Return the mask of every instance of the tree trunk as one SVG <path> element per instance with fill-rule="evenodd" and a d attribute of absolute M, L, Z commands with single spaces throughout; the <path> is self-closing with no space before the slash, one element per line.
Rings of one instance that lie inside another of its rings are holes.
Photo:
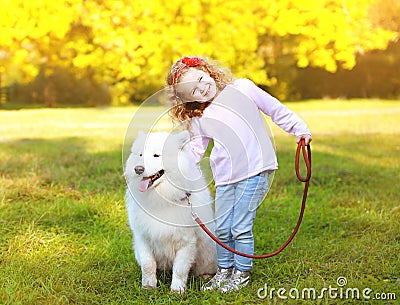
<path fill-rule="evenodd" d="M 53 108 L 55 105 L 55 93 L 53 81 L 50 79 L 49 78 L 44 89 L 44 101 L 46 106 L 50 108 Z"/>

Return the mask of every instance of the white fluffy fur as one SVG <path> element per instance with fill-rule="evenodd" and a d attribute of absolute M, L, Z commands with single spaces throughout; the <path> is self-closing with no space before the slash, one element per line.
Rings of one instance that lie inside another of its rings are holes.
<path fill-rule="evenodd" d="M 216 245 L 191 218 L 191 210 L 186 199 L 186 192 L 191 191 L 190 201 L 195 211 L 211 230 L 213 230 L 213 212 L 211 206 L 212 198 L 199 168 L 192 160 L 188 146 L 189 134 L 185 132 L 174 134 L 157 132 L 148 134 L 140 133 L 133 144 L 130 155 L 126 163 L 125 174 L 128 185 L 126 199 L 129 223 L 133 233 L 135 257 L 142 269 L 142 287 L 146 289 L 155 289 L 157 284 L 156 270 L 172 270 L 171 292 L 184 293 L 190 269 L 195 276 L 216 273 Z M 165 174 L 144 192 L 140 192 L 138 187 L 140 180 L 144 177 L 152 175 L 164 168 Z M 145 170 L 143 174 L 138 175 L 133 168 L 137 166 L 143 166 Z"/>

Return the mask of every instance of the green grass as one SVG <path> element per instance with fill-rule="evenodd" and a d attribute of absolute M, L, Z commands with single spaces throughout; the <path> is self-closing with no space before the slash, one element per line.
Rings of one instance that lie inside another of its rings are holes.
<path fill-rule="evenodd" d="M 251 285 L 234 294 L 222 295 L 217 292 L 203 293 L 199 290 L 202 280 L 195 278 L 189 278 L 187 295 L 181 296 L 170 294 L 171 273 L 159 273 L 159 288 L 154 291 L 140 290 L 141 274 L 133 253 L 123 198 L 125 187 L 122 172 L 121 152 L 127 127 L 137 108 L 81 109 L 37 109 L 0 112 L 0 304 L 260 304 L 264 302 L 275 304 L 400 304 L 400 103 L 393 101 L 358 100 L 354 101 L 313 101 L 287 104 L 307 121 L 313 132 L 313 173 L 305 217 L 300 230 L 293 243 L 281 254 L 270 259 L 255 261 Z M 288 237 L 297 219 L 303 186 L 295 178 L 294 167 L 295 139 L 273 126 L 280 168 L 275 176 L 270 194 L 258 211 L 254 230 L 257 254 L 274 251 Z M 315 288 L 318 294 L 323 287 L 338 288 L 336 281 L 339 276 L 346 277 L 348 284 L 343 288 L 372 289 L 371 298 L 377 293 L 395 293 L 397 300 L 389 301 L 339 299 L 328 298 L 327 291 L 322 299 L 312 300 L 278 299 L 277 290 L 284 287 L 287 297 L 289 289 Z M 274 299 L 257 297 L 257 291 L 266 285 L 268 289 L 275 288 Z M 139 128 L 145 117 L 131 125 L 130 132 Z M 155 111 L 151 108 L 140 112 Z"/>

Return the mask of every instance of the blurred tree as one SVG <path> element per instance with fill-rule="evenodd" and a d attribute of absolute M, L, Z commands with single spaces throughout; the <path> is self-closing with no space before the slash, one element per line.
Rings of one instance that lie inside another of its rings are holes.
<path fill-rule="evenodd" d="M 370 8 L 369 12 L 371 19 L 372 24 L 378 27 L 381 27 L 388 30 L 393 31 L 400 33 L 400 22 L 399 18 L 400 14 L 400 1 L 396 0 L 381 0 L 375 2 Z"/>
<path fill-rule="evenodd" d="M 339 68 L 336 73 L 330 73 L 323 69 L 310 67 L 303 69 L 298 69 L 295 79 L 291 83 L 291 88 L 296 95 L 293 94 L 293 98 L 301 99 L 318 98 L 355 98 L 359 97 L 368 98 L 388 98 L 395 99 L 400 97 L 400 40 L 389 45 L 388 49 L 384 51 L 378 50 L 370 51 L 358 56 L 357 61 L 357 65 L 350 71 Z"/>
<path fill-rule="evenodd" d="M 371 22 L 368 14 L 375 0 L 305 0 L 297 1 L 286 0 L 273 2 L 267 1 L 263 2 L 265 9 L 261 11 L 260 20 L 264 20 L 264 33 L 260 34 L 258 51 L 263 57 L 270 76 L 276 85 L 271 90 L 282 99 L 289 97 L 295 97 L 295 92 L 289 87 L 297 75 L 296 66 L 300 68 L 312 67 L 321 68 L 334 74 L 339 68 L 350 70 L 356 65 L 356 59 L 358 55 L 373 49 L 385 49 L 390 41 L 396 39 L 397 33 L 393 31 L 384 29 Z"/>
<path fill-rule="evenodd" d="M 44 0 L 38 1 L 0 0 L 1 9 L 0 16 L 0 63 L 9 81 L 29 81 L 40 73 L 48 79 L 43 90 L 43 98 L 50 107 L 54 103 L 56 86 L 50 77 L 58 67 L 68 69 L 77 78 L 102 87 L 112 89 L 117 102 L 127 102 L 131 99 L 142 100 L 155 90 L 163 86 L 166 73 L 173 62 L 181 56 L 194 54 L 208 56 L 231 68 L 236 76 L 252 78 L 255 82 L 274 88 L 282 99 L 288 94 L 294 66 L 305 67 L 310 66 L 319 67 L 335 73 L 339 66 L 349 70 L 354 67 L 357 54 L 363 51 L 386 48 L 387 44 L 396 37 L 396 32 L 370 20 L 369 12 L 376 0 L 284 0 L 280 1 L 220 0 L 167 1 L 155 0 Z"/>
<path fill-rule="evenodd" d="M 1 11 L 0 26 L 1 31 L 0 46 L 1 50 L 5 55 L 5 61 L 0 63 L 4 66 L 9 75 L 8 79 L 21 82 L 26 82 L 37 76 L 39 72 L 45 75 L 51 75 L 56 67 L 68 67 L 70 59 L 63 56 L 62 52 L 64 43 L 70 30 L 79 14 L 79 6 L 80 0 L 67 0 L 58 2 L 46 0 L 40 1 L 1 0 L 1 7 L 5 9 Z M 50 107 L 54 106 L 55 99 L 54 85 L 51 78 L 47 80 L 43 89 L 43 101 Z"/>
<path fill-rule="evenodd" d="M 44 70 L 39 72 L 35 79 L 27 83 L 15 84 L 10 88 L 9 97 L 13 102 L 19 105 L 45 105 L 49 107 L 57 105 L 59 106 L 74 105 L 105 106 L 111 104 L 111 97 L 109 91 L 103 85 L 95 83 L 89 77 L 78 78 L 67 68 L 55 68 L 52 74 L 46 75 Z M 51 82 L 51 95 L 49 98 L 49 86 Z M 48 103 L 53 102 L 53 105 Z"/>
<path fill-rule="evenodd" d="M 373 3 L 370 7 L 368 13 L 372 26 L 385 29 L 397 33 L 397 37 L 391 42 L 386 50 L 370 50 L 357 53 L 357 64 L 350 72 L 340 68 L 337 73 L 331 74 L 321 69 L 309 67 L 305 69 L 298 69 L 292 82 L 292 97 L 301 98 L 311 98 L 330 97 L 332 98 L 345 97 L 351 98 L 356 97 L 362 97 L 369 98 L 373 97 L 396 98 L 400 98 L 400 18 L 400 1 L 396 0 L 381 0 Z"/>

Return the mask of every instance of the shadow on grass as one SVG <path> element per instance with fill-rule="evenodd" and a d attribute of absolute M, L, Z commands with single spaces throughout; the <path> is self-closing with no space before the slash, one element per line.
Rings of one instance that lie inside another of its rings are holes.
<path fill-rule="evenodd" d="M 10 257 L 2 259 L 6 262 L 34 267 L 29 261 L 49 267 L 47 278 L 65 277 L 76 285 L 68 292 L 79 298 L 79 287 L 83 287 L 96 298 L 97 294 L 109 295 L 109 291 L 121 289 L 119 298 L 140 288 L 140 270 L 134 261 L 130 234 L 126 219 L 124 200 L 125 181 L 122 175 L 121 151 L 117 149 L 91 153 L 90 144 L 79 137 L 53 140 L 29 139 L 0 143 L 0 179 L 4 188 L 4 195 L 0 205 L 0 227 L 3 233 L 0 239 L 0 245 Z M 262 286 L 265 275 L 276 281 L 285 282 L 289 279 L 298 277 L 309 279 L 313 276 L 308 270 L 313 270 L 333 284 L 337 275 L 357 274 L 363 270 L 380 279 L 389 279 L 389 284 L 396 275 L 399 231 L 398 223 L 389 213 L 400 201 L 398 190 L 399 172 L 399 155 L 400 139 L 384 138 L 371 145 L 371 137 L 340 137 L 316 138 L 312 144 L 313 154 L 313 174 L 304 221 L 293 244 L 276 258 L 255 262 L 255 287 Z M 257 255 L 275 249 L 288 237 L 297 219 L 302 193 L 302 184 L 297 181 L 294 171 L 295 145 L 285 139 L 277 142 L 280 168 L 275 177 L 270 195 L 259 209 L 254 228 Z M 35 251 L 47 254 L 47 258 L 34 258 Z M 170 275 L 166 273 L 160 280 L 170 282 Z M 387 264 L 380 269 L 377 259 Z M 161 283 L 166 291 L 169 283 Z M 42 270 L 37 270 L 36 275 L 40 278 Z M 197 287 L 199 283 L 195 280 L 192 287 Z M 34 280 L 27 288 L 32 289 Z M 44 251 L 47 244 L 50 252 Z"/>
<path fill-rule="evenodd" d="M 359 261 L 354 267 L 370 269 L 384 277 L 394 278 L 399 248 L 400 230 L 398 214 L 395 209 L 399 205 L 400 197 L 398 181 L 400 181 L 400 149 L 400 139 L 389 136 L 374 135 L 366 137 L 346 136 L 320 137 L 312 142 L 312 176 L 305 214 L 300 230 L 291 246 L 281 255 L 268 261 L 280 264 L 290 260 L 301 259 L 317 270 L 315 264 L 326 265 L 325 272 L 340 271 L 343 266 Z M 275 176 L 271 192 L 258 211 L 255 225 L 256 253 L 261 254 L 276 249 L 288 238 L 296 223 L 300 208 L 303 184 L 297 181 L 294 170 L 295 146 L 285 138 L 277 141 L 280 168 Z M 390 261 L 392 265 L 381 271 L 373 258 L 378 256 L 386 261 Z M 257 265 L 269 269 L 267 262 L 257 260 Z M 332 262 L 340 262 L 333 267 Z M 347 265 L 348 270 L 353 268 Z"/>
<path fill-rule="evenodd" d="M 0 165 L 1 178 L 7 186 L 4 201 L 35 207 L 28 211 L 26 217 L 34 217 L 35 210 L 41 213 L 40 205 L 48 208 L 55 204 L 74 206 L 71 211 L 76 222 L 73 230 L 78 231 L 77 223 L 87 225 L 104 214 L 96 200 L 107 206 L 103 199 L 118 201 L 122 205 L 125 187 L 120 150 L 114 150 L 92 153 L 88 152 L 88 143 L 79 138 L 51 139 L 25 139 L 1 144 L 2 159 Z M 392 181 L 399 181 L 400 175 L 398 170 L 399 164 L 387 165 L 399 161 L 399 151 L 392 147 L 400 147 L 400 140 L 396 145 L 391 138 L 387 140 L 392 145 L 385 145 L 385 140 L 374 146 L 368 138 L 341 137 L 331 138 L 325 137 L 312 142 L 313 156 L 313 173 L 309 194 L 309 211 L 320 211 L 321 206 L 329 205 L 330 208 L 358 209 L 362 206 L 378 210 L 394 208 L 400 200 L 398 186 Z M 294 168 L 295 145 L 285 140 L 277 142 L 280 167 L 275 177 L 270 194 L 264 205 L 267 209 L 282 205 L 287 206 L 295 201 L 291 214 L 295 214 L 301 199 L 302 185 L 295 177 Z M 50 223 L 56 224 L 58 217 L 53 214 Z M 13 206 L 3 205 L 3 209 L 13 209 Z M 60 224 L 70 223 L 61 217 Z M 387 158 L 379 165 L 381 156 Z M 325 222 L 319 229 L 327 227 Z M 45 221 L 46 217 L 41 217 L 41 222 Z M 334 220 L 329 217 L 328 222 Z M 66 209 L 62 210 L 68 214 Z"/>
<path fill-rule="evenodd" d="M 0 191 L 0 260 L 1 280 L 4 284 L 0 290 L 0 303 L 7 300 L 11 304 L 38 304 L 37 300 L 46 300 L 53 304 L 58 304 L 59 299 L 66 298 L 77 303 L 84 304 L 96 303 L 99 294 L 110 294 L 104 287 L 119 290 L 126 286 L 127 281 L 134 283 L 138 282 L 138 271 L 134 261 L 130 234 L 127 222 L 124 201 L 125 182 L 122 174 L 121 153 L 119 149 L 97 152 L 90 152 L 91 144 L 80 138 L 68 138 L 55 140 L 27 139 L 0 143 Z"/>
<path fill-rule="evenodd" d="M 88 144 L 82 139 L 74 138 L 52 140 L 34 139 L 25 139 L 0 144 L 1 148 L 0 178 L 5 189 L 3 201 L 1 208 L 3 212 L 0 218 L 5 222 L 36 221 L 38 225 L 57 226 L 75 232 L 87 232 L 96 223 L 102 223 L 102 217 L 108 220 L 107 224 L 112 225 L 109 219 L 112 214 L 109 210 L 119 206 L 118 211 L 122 213 L 123 195 L 125 187 L 125 181 L 122 174 L 121 152 L 119 150 L 91 153 L 87 150 Z M 120 227 L 119 222 L 115 225 Z"/>

